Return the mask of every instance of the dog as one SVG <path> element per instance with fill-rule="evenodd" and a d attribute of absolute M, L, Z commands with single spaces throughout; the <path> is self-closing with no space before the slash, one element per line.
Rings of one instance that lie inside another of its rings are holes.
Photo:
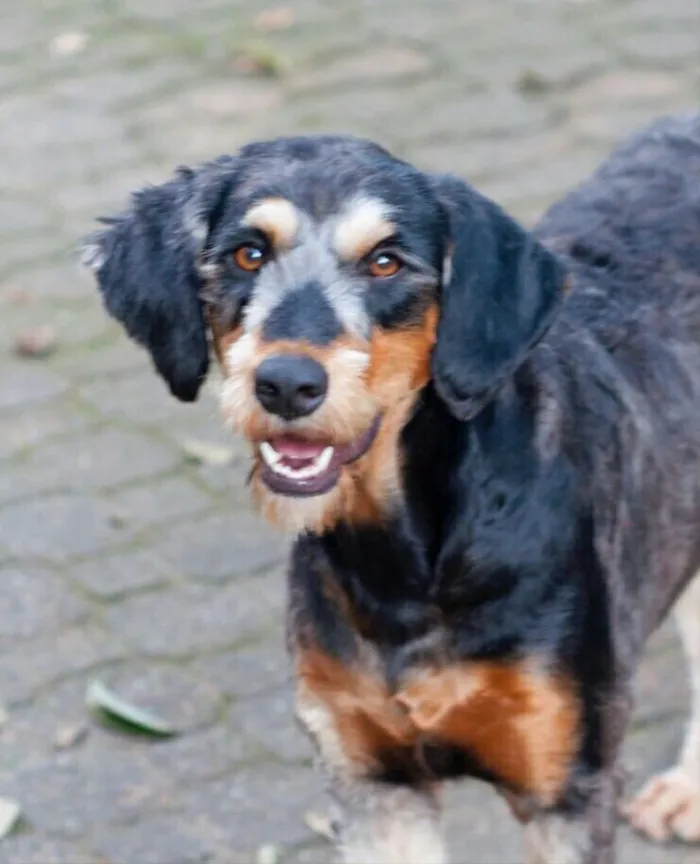
<path fill-rule="evenodd" d="M 552 208 L 531 233 L 459 178 L 425 173 L 368 141 L 347 136 L 288 137 L 256 143 L 135 193 L 130 208 L 86 239 L 85 262 L 94 271 L 106 308 L 146 350 L 176 398 L 194 401 L 214 356 L 222 372 L 221 404 L 225 425 L 251 442 L 251 492 L 265 518 L 295 535 L 288 580 L 287 640 L 296 678 L 296 714 L 313 741 L 339 806 L 337 852 L 347 864 L 439 864 L 447 859 L 440 830 L 440 783 L 447 778 L 474 776 L 495 786 L 522 824 L 530 864 L 612 864 L 623 779 L 619 754 L 631 712 L 633 678 L 647 639 L 675 603 L 691 674 L 693 711 L 678 766 L 655 778 L 624 809 L 631 824 L 650 837 L 700 841 L 700 382 L 700 115 L 665 117 L 621 145 L 589 180 Z"/>

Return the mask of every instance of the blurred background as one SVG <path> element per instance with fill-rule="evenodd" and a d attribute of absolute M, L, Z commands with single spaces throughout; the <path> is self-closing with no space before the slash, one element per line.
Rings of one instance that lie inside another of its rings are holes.
<path fill-rule="evenodd" d="M 106 317 L 89 278 L 78 272 L 73 248 L 97 216 L 122 208 L 132 188 L 167 177 L 173 166 L 213 157 L 255 138 L 293 132 L 345 131 L 372 137 L 423 167 L 460 172 L 530 225 L 550 202 L 587 174 L 615 142 L 661 113 L 697 108 L 700 82 L 700 8 L 696 0 L 270 0 L 3 0 L 0 15 L 0 797 L 0 859 L 7 864 L 323 864 L 331 859 L 323 838 L 325 804 L 321 778 L 312 770 L 309 748 L 293 725 L 282 629 L 284 544 L 251 514 L 244 489 L 245 451 L 219 432 L 214 380 L 196 407 L 178 405 L 151 371 L 149 362 Z M 667 626 L 655 639 L 639 680 L 639 707 L 628 753 L 635 780 L 672 760 L 680 738 L 686 681 L 673 631 Z M 520 860 L 520 838 L 504 807 L 486 787 L 470 782 L 448 796 L 448 825 L 457 864 L 503 864 Z M 700 851 L 646 846 L 624 832 L 622 864 L 698 864 Z M 133 721 L 131 731 L 109 725 L 85 707 L 90 697 Z M 156 716 L 134 716 L 137 706 Z"/>

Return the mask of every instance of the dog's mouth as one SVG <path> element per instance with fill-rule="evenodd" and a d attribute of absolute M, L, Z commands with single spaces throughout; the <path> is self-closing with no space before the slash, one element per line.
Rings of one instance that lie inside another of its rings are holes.
<path fill-rule="evenodd" d="M 339 480 L 341 467 L 357 460 L 367 452 L 376 438 L 380 423 L 378 416 L 369 428 L 355 440 L 347 444 L 336 446 L 330 444 L 306 441 L 302 438 L 289 435 L 282 435 L 260 443 L 258 449 L 263 466 L 260 477 L 263 483 L 272 491 L 279 494 L 297 497 L 319 495 L 331 490 Z"/>

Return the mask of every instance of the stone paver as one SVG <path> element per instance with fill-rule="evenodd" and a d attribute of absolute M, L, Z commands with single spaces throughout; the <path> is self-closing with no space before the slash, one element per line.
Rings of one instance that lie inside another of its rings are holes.
<path fill-rule="evenodd" d="M 0 841 L 0 861 L 17 864 L 252 864 L 262 846 L 275 847 L 281 864 L 328 864 L 329 849 L 305 826 L 303 812 L 324 809 L 323 779 L 310 768 L 310 750 L 292 722 L 289 676 L 283 649 L 283 542 L 252 516 L 244 487 L 246 448 L 219 429 L 213 384 L 195 407 L 176 404 L 153 374 L 149 361 L 104 315 L 90 279 L 74 266 L 73 248 L 97 216 L 121 208 L 132 187 L 164 179 L 176 164 L 214 157 L 253 138 L 292 132 L 344 131 L 374 137 L 425 168 L 460 171 L 527 223 L 590 170 L 614 142 L 660 113 L 696 107 L 700 90 L 700 10 L 695 0 L 439 0 L 264 1 L 253 5 L 242 0 L 127 0 L 117 3 L 64 0 L 3 0 L 0 45 L 0 707 L 0 794 L 20 800 L 25 817 L 12 836 Z M 639 677 L 639 708 L 627 751 L 635 781 L 673 757 L 687 699 L 675 634 L 669 625 L 656 637 Z M 520 859 L 520 837 L 499 799 L 486 787 L 471 782 L 449 792 L 447 819 L 456 864 L 502 864 Z M 158 743 L 103 729 L 86 714 L 85 690 L 95 677 L 170 720 L 181 734 Z M 622 864 L 699 864 L 700 850 L 650 846 L 622 831 Z M 46 359 L 20 359 L 12 353 L 16 336 L 41 325 L 54 329 L 58 347 Z M 191 438 L 231 449 L 231 463 L 222 467 L 194 463 L 183 447 Z"/>

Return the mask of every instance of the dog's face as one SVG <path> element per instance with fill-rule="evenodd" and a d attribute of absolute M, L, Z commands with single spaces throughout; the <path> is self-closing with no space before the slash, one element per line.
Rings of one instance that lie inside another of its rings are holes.
<path fill-rule="evenodd" d="M 357 523 L 380 520 L 400 498 L 400 433 L 434 367 L 437 387 L 454 413 L 466 417 L 488 399 L 549 321 L 559 280 L 548 254 L 497 208 L 456 179 L 430 176 L 396 159 L 372 143 L 345 137 L 281 139 L 257 144 L 194 171 L 184 169 L 169 183 L 137 193 L 132 210 L 92 239 L 88 255 L 109 309 L 151 353 L 158 369 L 179 399 L 193 399 L 206 372 L 210 343 L 224 375 L 221 405 L 226 424 L 252 442 L 252 485 L 257 502 L 270 520 L 293 530 L 323 530 L 341 519 Z"/>
<path fill-rule="evenodd" d="M 297 528 L 329 523 L 341 516 L 352 520 L 373 519 L 397 492 L 397 437 L 418 392 L 427 382 L 437 319 L 436 305 L 445 239 L 439 205 L 424 177 L 371 145 L 336 141 L 329 146 L 275 142 L 243 150 L 234 185 L 226 196 L 221 218 L 211 226 L 202 258 L 207 309 L 214 345 L 225 378 L 221 399 L 225 422 L 253 443 L 252 487 L 259 503 L 274 521 Z M 423 188 L 423 194 L 405 195 L 408 184 Z"/>

